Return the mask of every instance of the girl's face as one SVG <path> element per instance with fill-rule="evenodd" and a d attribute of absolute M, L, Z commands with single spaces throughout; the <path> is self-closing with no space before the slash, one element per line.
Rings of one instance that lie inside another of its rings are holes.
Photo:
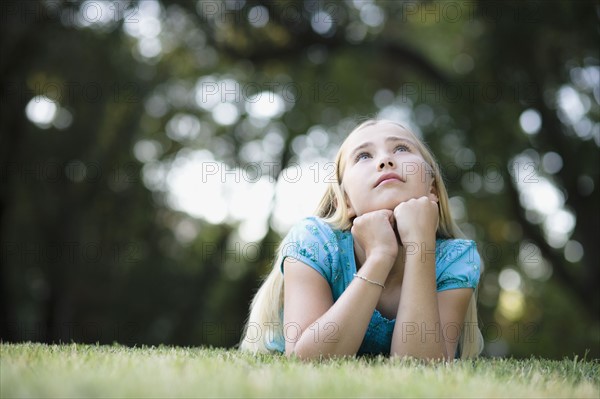
<path fill-rule="evenodd" d="M 428 196 L 437 201 L 432 175 L 430 169 L 416 145 L 414 136 L 409 132 L 394 124 L 388 123 L 376 123 L 353 133 L 345 142 L 342 157 L 345 166 L 343 172 L 342 181 L 350 218 L 369 212 L 384 209 L 394 210 L 397 205 L 410 199 L 424 196 Z"/>

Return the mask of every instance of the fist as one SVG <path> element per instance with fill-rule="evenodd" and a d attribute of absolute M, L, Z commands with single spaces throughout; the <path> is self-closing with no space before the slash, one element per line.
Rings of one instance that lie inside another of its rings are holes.
<path fill-rule="evenodd" d="M 398 253 L 398 245 L 394 228 L 395 221 L 393 211 L 386 209 L 366 213 L 355 218 L 351 230 L 352 236 L 365 251 L 367 258 L 374 255 L 389 258 L 394 261 Z"/>
<path fill-rule="evenodd" d="M 435 236 L 439 221 L 439 210 L 437 202 L 426 196 L 411 199 L 396 206 L 393 212 L 395 220 L 396 228 L 402 242 L 419 242 Z"/>

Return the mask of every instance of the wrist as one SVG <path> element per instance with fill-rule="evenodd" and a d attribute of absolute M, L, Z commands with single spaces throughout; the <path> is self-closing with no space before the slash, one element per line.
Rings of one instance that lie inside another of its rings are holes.
<path fill-rule="evenodd" d="M 395 261 L 397 254 L 390 253 L 389 251 L 379 250 L 372 250 L 374 251 L 369 251 L 366 255 L 367 260 L 377 264 L 386 265 L 387 263 L 391 267 Z"/>
<path fill-rule="evenodd" d="M 403 246 L 411 245 L 415 246 L 415 245 L 420 247 L 426 244 L 428 245 L 432 243 L 435 243 L 436 239 L 436 231 L 432 232 L 413 232 L 407 233 L 401 236 L 401 239 Z"/>
<path fill-rule="evenodd" d="M 386 280 L 394 264 L 395 257 L 393 261 L 388 255 L 372 254 L 369 258 L 368 256 L 364 264 L 356 271 L 362 276 L 371 280 L 377 281 L 383 284 Z"/>
<path fill-rule="evenodd" d="M 406 257 L 416 256 L 421 258 L 425 257 L 429 254 L 433 254 L 435 257 L 436 242 L 435 237 L 424 237 L 409 237 L 405 240 L 403 240 L 403 252 Z"/>

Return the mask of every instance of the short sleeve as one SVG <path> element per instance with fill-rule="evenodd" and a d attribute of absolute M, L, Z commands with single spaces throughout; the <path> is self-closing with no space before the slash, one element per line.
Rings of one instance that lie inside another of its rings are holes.
<path fill-rule="evenodd" d="M 471 240 L 457 239 L 450 239 L 448 240 L 439 240 L 436 249 L 436 276 L 437 292 L 441 291 L 460 288 L 470 288 L 475 289 L 479 283 L 480 275 L 480 257 L 475 242 Z"/>
<path fill-rule="evenodd" d="M 295 224 L 283 240 L 280 247 L 279 265 L 283 273 L 283 261 L 288 257 L 302 262 L 314 269 L 324 277 L 331 285 L 335 272 L 339 250 L 335 234 L 329 225 L 318 218 L 314 217 L 308 217 Z"/>

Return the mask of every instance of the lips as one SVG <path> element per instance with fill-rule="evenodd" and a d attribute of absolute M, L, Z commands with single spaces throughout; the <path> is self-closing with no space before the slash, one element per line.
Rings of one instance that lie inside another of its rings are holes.
<path fill-rule="evenodd" d="M 405 181 L 397 174 L 393 173 L 387 173 L 385 174 L 380 176 L 377 180 L 374 187 L 376 187 L 380 185 L 383 182 L 387 180 L 397 180 L 403 182 Z"/>

